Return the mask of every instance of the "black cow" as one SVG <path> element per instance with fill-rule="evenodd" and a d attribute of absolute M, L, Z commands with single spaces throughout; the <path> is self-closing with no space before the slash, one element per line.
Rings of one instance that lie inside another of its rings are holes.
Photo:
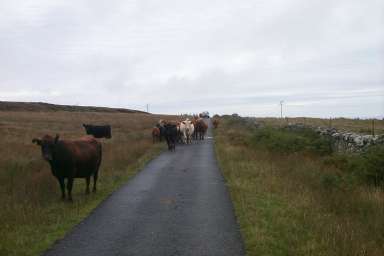
<path fill-rule="evenodd" d="M 84 129 L 85 127 L 86 132 L 88 135 L 92 135 L 96 138 L 106 138 L 110 139 L 111 137 L 111 126 L 109 125 L 97 125 L 83 124 Z"/>
<path fill-rule="evenodd" d="M 65 178 L 67 181 L 68 200 L 72 201 L 72 190 L 74 178 L 86 178 L 86 193 L 89 193 L 90 178 L 93 174 L 93 192 L 95 192 L 98 175 L 98 171 L 101 163 L 102 153 L 101 143 L 94 138 L 89 136 L 76 140 L 59 140 L 59 134 L 54 138 L 49 135 L 45 135 L 41 139 L 35 138 L 31 141 L 41 147 L 42 155 L 45 160 L 49 162 L 51 169 L 53 175 L 57 178 L 60 185 L 63 199 L 65 199 Z"/>
<path fill-rule="evenodd" d="M 164 125 L 158 124 L 156 124 L 156 127 L 159 128 L 160 132 L 160 141 L 164 140 L 162 139 L 165 138 L 165 129 Z"/>
<path fill-rule="evenodd" d="M 167 124 L 163 127 L 165 128 L 164 135 L 165 138 L 168 146 L 168 149 L 172 151 L 172 150 L 174 151 L 175 150 L 175 146 L 177 138 L 177 128 L 175 124 Z"/>

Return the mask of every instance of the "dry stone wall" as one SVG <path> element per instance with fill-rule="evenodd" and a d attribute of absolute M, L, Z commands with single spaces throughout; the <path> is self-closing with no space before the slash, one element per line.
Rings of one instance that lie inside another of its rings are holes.
<path fill-rule="evenodd" d="M 359 152 L 365 151 L 370 145 L 384 144 L 384 135 L 364 135 L 351 132 L 346 132 L 338 131 L 334 128 L 317 127 L 315 129 L 320 135 L 328 137 L 332 139 L 333 144 L 336 151 L 348 153 Z"/>
<path fill-rule="evenodd" d="M 292 130 L 309 129 L 313 129 L 319 134 L 327 138 L 331 139 L 333 146 L 335 151 L 343 153 L 352 153 L 363 152 L 368 148 L 373 145 L 384 144 L 384 135 L 367 135 L 355 133 L 351 132 L 339 131 L 335 128 L 306 126 L 306 125 L 298 123 L 299 124 L 289 124 L 285 127 Z"/>
<path fill-rule="evenodd" d="M 370 146 L 384 144 L 384 135 L 374 135 L 360 134 L 351 132 L 343 131 L 339 131 L 335 128 L 321 127 L 315 127 L 306 125 L 301 123 L 290 124 L 291 123 L 285 126 L 286 129 L 299 131 L 305 129 L 312 129 L 321 135 L 327 138 L 331 139 L 334 150 L 341 153 L 356 153 L 366 151 Z M 265 126 L 265 122 L 257 121 L 252 118 L 242 118 L 242 121 L 253 127 L 257 128 L 261 128 Z"/>

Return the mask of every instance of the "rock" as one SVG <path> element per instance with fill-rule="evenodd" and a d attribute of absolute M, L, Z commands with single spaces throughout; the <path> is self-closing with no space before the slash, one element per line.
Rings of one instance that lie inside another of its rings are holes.
<path fill-rule="evenodd" d="M 354 138 L 354 143 L 358 146 L 360 146 L 358 147 L 364 146 L 364 141 L 362 137 L 363 136 L 357 136 Z"/>

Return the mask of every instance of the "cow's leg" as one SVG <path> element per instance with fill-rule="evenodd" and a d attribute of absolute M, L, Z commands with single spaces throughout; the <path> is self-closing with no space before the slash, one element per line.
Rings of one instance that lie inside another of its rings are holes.
<path fill-rule="evenodd" d="M 72 198 L 72 190 L 74 179 L 75 178 L 68 178 L 67 184 L 68 198 L 69 201 L 73 201 Z"/>
<path fill-rule="evenodd" d="M 184 131 L 182 136 L 183 142 L 183 144 L 187 144 L 187 136 L 185 132 Z"/>
<path fill-rule="evenodd" d="M 87 177 L 86 178 L 86 189 L 85 193 L 88 194 L 90 193 L 89 184 L 90 186 L 90 176 L 89 176 Z"/>
<path fill-rule="evenodd" d="M 96 187 L 98 176 L 98 171 L 96 171 L 93 176 L 93 182 L 94 180 L 93 187 L 93 192 L 96 192 Z"/>
<path fill-rule="evenodd" d="M 57 178 L 60 185 L 62 196 L 63 201 L 65 198 L 65 187 L 64 178 Z"/>

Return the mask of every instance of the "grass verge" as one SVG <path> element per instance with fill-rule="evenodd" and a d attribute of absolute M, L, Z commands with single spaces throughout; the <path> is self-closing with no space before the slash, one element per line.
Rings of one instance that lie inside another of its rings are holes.
<path fill-rule="evenodd" d="M 251 129 L 241 122 L 229 118 L 221 120 L 220 126 L 215 132 L 215 144 L 218 161 L 227 182 L 244 239 L 248 255 L 384 255 L 384 194 L 381 187 L 362 182 L 358 175 L 350 175 L 352 167 L 342 168 L 330 160 L 335 156 L 328 149 L 327 142 L 319 140 L 311 134 L 298 134 L 280 131 L 259 131 Z M 379 158 L 375 150 L 374 158 Z M 375 162 L 377 167 L 380 162 Z"/>

